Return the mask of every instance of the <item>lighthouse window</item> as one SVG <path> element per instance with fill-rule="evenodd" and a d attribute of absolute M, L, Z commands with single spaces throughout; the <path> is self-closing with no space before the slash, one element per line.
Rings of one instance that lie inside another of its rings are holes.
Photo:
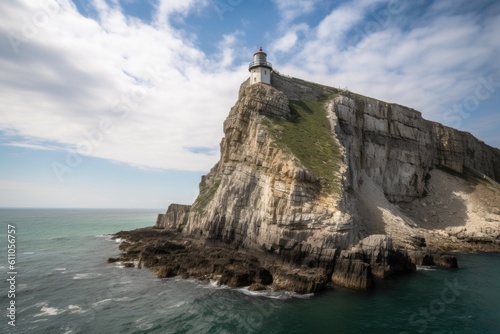
<path fill-rule="evenodd" d="M 265 75 L 267 75 L 267 71 L 265 71 Z"/>

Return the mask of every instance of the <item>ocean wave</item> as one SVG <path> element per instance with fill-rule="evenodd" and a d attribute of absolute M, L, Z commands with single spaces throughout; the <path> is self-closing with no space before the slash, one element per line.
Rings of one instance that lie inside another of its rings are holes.
<path fill-rule="evenodd" d="M 136 299 L 129 297 L 122 297 L 120 298 L 114 298 L 113 301 L 120 302 L 128 301 L 132 301 Z"/>
<path fill-rule="evenodd" d="M 31 323 L 35 323 L 47 321 L 49 320 L 45 318 L 46 319 L 39 319 L 31 321 Z"/>
<path fill-rule="evenodd" d="M 24 255 L 32 255 L 36 253 L 33 252 L 23 252 Z"/>
<path fill-rule="evenodd" d="M 82 279 L 91 279 L 95 278 L 99 276 L 101 276 L 101 274 L 95 273 L 79 273 L 74 276 L 73 279 L 77 280 Z"/>
<path fill-rule="evenodd" d="M 144 320 L 144 318 L 140 318 L 135 321 L 134 322 L 139 330 L 144 331 L 151 329 L 153 326 L 153 324 Z"/>
<path fill-rule="evenodd" d="M 94 236 L 98 238 L 103 238 L 107 240 L 108 241 L 112 241 L 113 239 L 113 235 L 111 234 L 101 234 Z"/>
<path fill-rule="evenodd" d="M 111 298 L 106 298 L 108 299 L 104 299 L 100 301 L 98 301 L 92 304 L 93 307 L 98 307 L 105 304 L 109 303 L 113 301 Z"/>
<path fill-rule="evenodd" d="M 38 303 L 37 303 L 26 307 L 20 310 L 19 313 L 22 313 L 29 309 L 34 308 L 36 308 L 48 305 L 48 301 L 43 301 Z"/>

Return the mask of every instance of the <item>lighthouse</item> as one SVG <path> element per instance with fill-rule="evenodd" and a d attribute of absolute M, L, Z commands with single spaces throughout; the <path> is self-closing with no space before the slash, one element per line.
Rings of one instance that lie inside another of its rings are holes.
<path fill-rule="evenodd" d="M 263 83 L 271 85 L 271 80 L 272 64 L 267 61 L 267 54 L 263 51 L 261 46 L 258 51 L 254 53 L 253 60 L 249 65 L 249 70 L 251 74 L 250 79 L 250 84 Z"/>

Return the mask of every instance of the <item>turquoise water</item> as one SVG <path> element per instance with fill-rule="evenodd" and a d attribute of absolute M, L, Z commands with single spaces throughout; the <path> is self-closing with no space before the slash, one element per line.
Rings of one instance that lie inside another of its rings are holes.
<path fill-rule="evenodd" d="M 255 294 L 242 289 L 232 289 L 172 278 L 164 280 L 158 279 L 147 270 L 121 268 L 119 264 L 106 264 L 107 258 L 118 255 L 118 244 L 107 235 L 117 231 L 153 225 L 157 212 L 141 210 L 22 210 L 0 209 L 0 262 L 3 285 L 0 294 L 0 305 L 5 311 L 8 306 L 7 223 L 16 226 L 17 268 L 16 285 L 16 328 L 6 324 L 10 320 L 5 316 L 0 319 L 0 333 L 284 333 L 482 333 L 500 333 L 500 254 L 457 254 L 461 270 L 447 270 L 423 268 L 413 275 L 380 282 L 374 292 L 366 293 L 336 288 L 314 296 L 299 296 L 283 292 Z"/>

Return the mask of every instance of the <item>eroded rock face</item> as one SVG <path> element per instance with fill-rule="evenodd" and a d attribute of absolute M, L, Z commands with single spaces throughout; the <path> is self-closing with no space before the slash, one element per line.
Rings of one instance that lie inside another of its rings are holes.
<path fill-rule="evenodd" d="M 373 287 L 373 277 L 386 278 L 395 274 L 404 274 L 414 272 L 416 267 L 404 250 L 394 249 L 392 241 L 387 235 L 372 235 L 360 241 L 356 246 L 348 250 L 341 251 L 339 258 L 335 260 L 335 265 L 332 277 L 333 282 L 346 287 L 361 289 L 367 289 Z"/>
<path fill-rule="evenodd" d="M 164 214 L 159 214 L 155 225 L 159 228 L 167 228 L 165 229 L 174 228 L 180 228 L 187 224 L 191 207 L 190 205 L 172 204 L 168 208 L 167 212 Z"/>
<path fill-rule="evenodd" d="M 417 265 L 426 266 L 438 266 L 444 268 L 458 268 L 458 263 L 457 259 L 453 256 L 449 254 L 443 252 L 438 249 L 429 248 L 425 249 L 410 251 L 409 255 L 411 258 L 413 263 Z"/>
<path fill-rule="evenodd" d="M 389 201 L 398 202 L 409 202 L 424 195 L 426 177 L 430 170 L 438 166 L 448 168 L 458 173 L 462 173 L 467 168 L 475 170 L 499 182 L 500 178 L 500 154 L 497 150 L 484 144 L 470 134 L 422 119 L 420 112 L 399 105 L 391 104 L 369 98 L 352 95 L 341 95 L 331 100 L 327 107 L 332 109 L 339 118 L 338 134 L 346 150 L 350 174 L 351 186 L 356 190 L 361 171 L 365 172 L 383 191 Z"/>
<path fill-rule="evenodd" d="M 459 174 L 472 170 L 489 184 L 483 187 L 493 200 L 487 202 L 497 206 L 495 194 L 500 178 L 500 151 L 486 145 L 469 134 L 423 119 L 419 111 L 340 90 L 274 74 L 271 85 L 243 83 L 241 87 L 238 100 L 225 121 L 220 160 L 200 182 L 200 196 L 191 206 L 171 205 L 165 215 L 158 216 L 157 227 L 176 229 L 185 237 L 214 245 L 221 244 L 250 253 L 266 262 L 250 265 L 241 273 L 233 272 L 222 281 L 234 285 L 249 283 L 260 289 L 264 284 L 257 279 L 259 267 L 270 271 L 274 287 L 303 292 L 319 291 L 330 280 L 343 286 L 366 289 L 372 286 L 374 277 L 384 278 L 394 274 L 411 272 L 416 269 L 410 258 L 419 265 L 434 264 L 453 268 L 457 259 L 437 252 L 427 253 L 426 246 L 440 247 L 452 241 L 474 247 L 469 236 L 481 236 L 482 231 L 468 230 L 471 214 L 467 209 L 480 211 L 483 204 L 472 204 L 471 196 L 461 195 L 453 203 L 463 200 L 465 204 L 456 223 L 432 218 L 433 231 L 426 224 L 425 199 L 433 190 L 431 186 L 440 174 L 434 172 L 439 168 Z M 322 187 L 322 176 L 314 174 L 272 131 L 271 120 L 294 121 L 289 105 L 291 100 L 323 101 L 333 140 L 339 145 L 342 156 L 338 172 L 339 190 L 328 193 Z M 487 211 L 491 231 L 500 221 L 500 209 Z M 500 241 L 493 237 L 497 228 L 489 244 L 494 249 L 500 250 Z M 468 226 L 457 232 L 452 229 L 453 224 Z M 451 195 L 458 192 L 451 188 L 439 196 Z M 164 275 L 170 275 L 176 271 L 169 266 Z"/>
<path fill-rule="evenodd" d="M 369 264 L 358 259 L 350 259 L 342 257 L 336 261 L 335 270 L 332 275 L 332 282 L 337 285 L 344 287 L 361 290 L 369 289 L 374 287 L 373 274 Z"/>

